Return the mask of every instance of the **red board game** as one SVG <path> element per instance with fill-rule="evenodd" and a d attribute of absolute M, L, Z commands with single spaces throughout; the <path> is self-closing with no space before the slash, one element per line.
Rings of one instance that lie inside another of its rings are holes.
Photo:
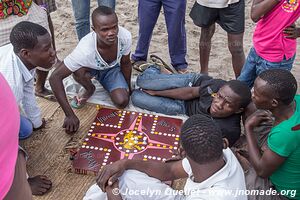
<path fill-rule="evenodd" d="M 172 157 L 174 151 L 176 151 L 179 145 L 179 137 L 182 120 L 173 118 L 136 112 L 99 107 L 99 111 L 91 127 L 83 141 L 79 149 L 73 156 L 73 167 L 76 173 L 86 174 L 91 172 L 95 174 L 98 172 L 101 167 L 124 158 L 132 159 L 164 161 L 167 159 Z"/>

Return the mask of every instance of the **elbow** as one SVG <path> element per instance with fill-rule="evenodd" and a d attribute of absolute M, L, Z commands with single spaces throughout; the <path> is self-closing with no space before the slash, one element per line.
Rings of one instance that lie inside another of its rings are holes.
<path fill-rule="evenodd" d="M 258 14 L 256 9 L 252 7 L 250 16 L 252 21 L 256 23 L 257 22 L 258 22 L 261 17 L 261 15 L 259 15 L 259 12 Z"/>
<path fill-rule="evenodd" d="M 251 18 L 253 22 L 257 23 L 259 21 L 260 17 L 252 13 L 251 14 Z"/>

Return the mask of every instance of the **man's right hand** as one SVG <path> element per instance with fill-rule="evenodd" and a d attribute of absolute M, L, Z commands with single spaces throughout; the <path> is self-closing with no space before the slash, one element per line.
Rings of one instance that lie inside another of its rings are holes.
<path fill-rule="evenodd" d="M 104 166 L 98 173 L 96 180 L 97 185 L 100 187 L 103 192 L 105 192 L 107 186 L 112 186 L 124 172 L 126 170 L 125 163 L 127 160 L 123 159 L 125 160 L 120 160 L 113 163 L 109 165 Z"/>
<path fill-rule="evenodd" d="M 65 127 L 65 132 L 69 134 L 72 134 L 78 130 L 80 123 L 80 122 L 76 115 L 72 115 L 70 116 L 66 116 L 64 120 L 63 127 L 64 129 Z"/>
<path fill-rule="evenodd" d="M 158 91 L 152 90 L 150 90 L 142 89 L 142 91 L 152 96 L 156 96 L 156 92 Z"/>

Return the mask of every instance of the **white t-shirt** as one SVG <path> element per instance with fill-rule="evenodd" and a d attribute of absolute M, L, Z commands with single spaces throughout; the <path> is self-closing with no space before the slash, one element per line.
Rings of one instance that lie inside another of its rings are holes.
<path fill-rule="evenodd" d="M 227 149 L 223 150 L 224 159 L 226 163 L 220 170 L 206 180 L 200 183 L 193 182 L 194 177 L 193 176 L 192 170 L 190 165 L 188 159 L 183 159 L 182 164 L 184 169 L 189 176 L 185 185 L 184 190 L 186 197 L 186 199 L 191 200 L 197 200 L 202 199 L 209 200 L 207 199 L 222 200 L 247 200 L 247 196 L 238 194 L 244 194 L 246 190 L 244 173 L 238 161 L 232 152 L 228 147 Z"/>
<path fill-rule="evenodd" d="M 0 71 L 10 86 L 15 96 L 17 103 L 19 106 L 22 115 L 26 116 L 33 124 L 34 128 L 39 128 L 42 124 L 41 112 L 37 103 L 34 91 L 34 82 L 35 68 L 29 71 L 19 57 L 14 53 L 12 43 L 7 44 L 7 45 L 0 47 Z"/>
<path fill-rule="evenodd" d="M 111 63 L 106 63 L 99 53 L 97 49 L 97 36 L 94 31 L 82 38 L 76 47 L 71 54 L 70 54 L 64 59 L 64 63 L 69 70 L 73 72 L 81 68 L 82 67 L 86 67 L 98 70 L 103 70 L 108 69 L 120 64 L 122 56 L 130 54 L 131 48 L 132 38 L 130 32 L 124 28 L 119 26 L 118 39 L 118 46 L 117 59 Z"/>
<path fill-rule="evenodd" d="M 211 8 L 224 8 L 228 7 L 229 4 L 231 4 L 239 2 L 239 0 L 197 0 L 197 3 L 203 6 Z"/>

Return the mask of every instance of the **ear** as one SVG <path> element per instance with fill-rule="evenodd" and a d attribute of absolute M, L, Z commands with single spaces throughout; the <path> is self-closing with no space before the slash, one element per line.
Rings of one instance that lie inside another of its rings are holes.
<path fill-rule="evenodd" d="M 238 114 L 244 112 L 245 109 L 244 108 L 240 108 L 234 113 Z"/>
<path fill-rule="evenodd" d="M 30 54 L 29 50 L 25 49 L 21 49 L 19 53 L 19 54 L 23 59 L 28 60 L 30 58 Z"/>
<path fill-rule="evenodd" d="M 225 149 L 229 147 L 229 142 L 227 138 L 223 138 L 223 149 Z"/>
<path fill-rule="evenodd" d="M 279 103 L 276 99 L 272 99 L 271 103 L 272 107 L 277 107 Z"/>

